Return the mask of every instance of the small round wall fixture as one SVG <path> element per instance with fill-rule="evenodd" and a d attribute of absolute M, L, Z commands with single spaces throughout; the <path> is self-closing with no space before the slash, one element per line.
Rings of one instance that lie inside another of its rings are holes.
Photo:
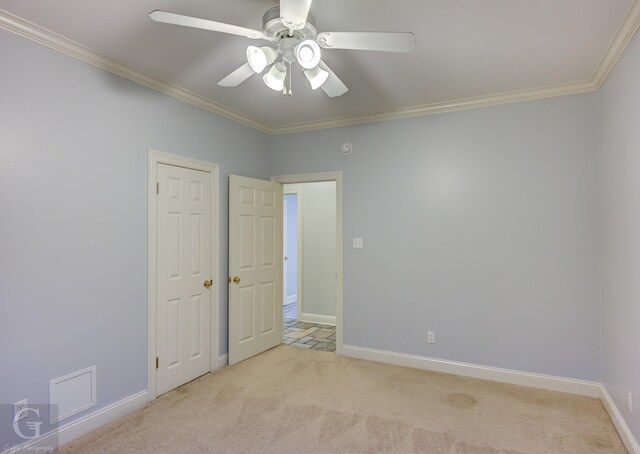
<path fill-rule="evenodd" d="M 346 154 L 350 154 L 353 150 L 353 146 L 350 142 L 346 142 L 341 146 L 341 150 L 346 156 Z"/>

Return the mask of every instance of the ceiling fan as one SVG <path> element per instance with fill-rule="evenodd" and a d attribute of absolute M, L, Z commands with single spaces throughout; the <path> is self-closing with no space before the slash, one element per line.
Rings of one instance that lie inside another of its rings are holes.
<path fill-rule="evenodd" d="M 263 30 L 260 31 L 214 21 L 157 10 L 150 13 L 150 18 L 157 22 L 165 23 L 243 36 L 251 39 L 268 41 L 270 45 L 262 46 L 248 46 L 246 53 L 246 63 L 217 83 L 224 87 L 236 87 L 253 75 L 261 73 L 269 66 L 271 67 L 263 76 L 264 83 L 270 88 L 292 96 L 291 83 L 292 65 L 299 64 L 313 89 L 322 88 L 329 97 L 341 96 L 348 91 L 347 87 L 321 59 L 321 49 L 345 49 L 396 52 L 411 52 L 415 46 L 415 39 L 413 33 L 407 32 L 326 32 L 318 33 L 308 13 L 313 0 L 280 0 L 280 5 L 269 9 L 263 16 Z"/>

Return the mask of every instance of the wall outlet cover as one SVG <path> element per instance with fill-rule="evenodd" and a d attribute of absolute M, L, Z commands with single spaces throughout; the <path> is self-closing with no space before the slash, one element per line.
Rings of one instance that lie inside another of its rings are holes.
<path fill-rule="evenodd" d="M 28 404 L 27 399 L 24 399 L 20 401 L 15 403 L 14 404 L 14 421 L 21 420 L 27 417 L 27 412 L 23 410 L 27 409 Z"/>
<path fill-rule="evenodd" d="M 434 344 L 435 342 L 435 332 L 431 331 L 430 330 L 427 334 L 427 342 L 431 344 Z"/>

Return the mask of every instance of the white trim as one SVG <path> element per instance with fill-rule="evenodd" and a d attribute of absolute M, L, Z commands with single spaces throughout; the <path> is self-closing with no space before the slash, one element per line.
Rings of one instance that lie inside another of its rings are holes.
<path fill-rule="evenodd" d="M 302 314 L 303 298 L 303 250 L 303 224 L 302 220 L 303 210 L 303 206 L 302 202 L 303 196 L 303 189 L 299 187 L 297 188 L 289 188 L 285 190 L 283 186 L 283 196 L 286 194 L 296 194 L 297 204 L 297 291 L 296 295 L 297 307 L 297 314 Z"/>
<path fill-rule="evenodd" d="M 634 436 L 615 403 L 607 391 L 604 385 L 601 385 L 601 400 L 606 410 L 614 424 L 622 440 L 630 454 L 640 454 L 640 446 Z"/>
<path fill-rule="evenodd" d="M 272 135 L 288 134 L 354 125 L 386 121 L 440 113 L 451 112 L 531 100 L 597 91 L 599 87 L 588 81 L 577 83 L 505 93 L 488 95 L 473 98 L 420 105 L 398 109 L 379 114 L 358 116 L 342 117 L 304 123 L 300 123 L 271 128 L 268 133 Z"/>
<path fill-rule="evenodd" d="M 4 454 L 11 454 L 25 451 L 32 452 L 49 452 L 45 449 L 52 443 L 57 442 L 58 446 L 62 446 L 123 416 L 137 409 L 144 407 L 147 401 L 147 391 L 144 390 L 73 421 L 63 425 L 52 431 L 38 438 L 17 446 L 4 452 Z"/>
<path fill-rule="evenodd" d="M 336 272 L 337 276 L 336 283 L 336 354 L 342 354 L 343 340 L 343 254 L 343 175 L 342 171 L 337 171 L 333 172 L 326 172 L 273 176 L 271 181 L 277 181 L 283 184 L 289 184 L 313 182 L 336 181 Z"/>
<path fill-rule="evenodd" d="M 291 295 L 286 298 L 285 305 L 286 305 L 299 302 L 298 301 L 298 295 L 296 294 L 292 294 L 294 295 Z"/>
<path fill-rule="evenodd" d="M 380 114 L 335 118 L 306 123 L 291 124 L 275 127 L 265 125 L 252 118 L 176 85 L 160 81 L 101 54 L 96 51 L 12 14 L 0 9 L 0 28 L 11 32 L 78 59 L 129 79 L 176 98 L 224 117 L 271 135 L 284 134 L 390 120 L 497 105 L 508 103 L 590 92 L 599 90 L 640 25 L 640 0 L 634 0 L 617 32 L 606 51 L 592 79 L 573 83 L 482 96 L 473 98 L 421 105 L 399 109 Z"/>
<path fill-rule="evenodd" d="M 148 391 L 147 396 L 149 403 L 156 398 L 156 374 L 155 359 L 157 355 L 156 348 L 156 303 L 157 221 L 156 193 L 157 167 L 159 163 L 203 171 L 211 174 L 211 225 L 212 233 L 211 250 L 212 264 L 211 273 L 214 283 L 212 294 L 211 321 L 211 371 L 218 369 L 219 351 L 219 302 L 221 287 L 227 281 L 220 276 L 219 266 L 220 254 L 220 225 L 219 202 L 220 193 L 219 182 L 219 164 L 211 163 L 148 149 L 147 190 L 147 201 L 148 209 L 147 220 L 148 230 L 147 234 L 148 242 L 147 274 L 148 284 L 148 324 L 147 328 L 148 336 Z"/>
<path fill-rule="evenodd" d="M 311 323 L 329 325 L 336 326 L 336 316 L 330 316 L 317 314 L 305 313 L 300 313 L 299 318 L 300 322 Z"/>
<path fill-rule="evenodd" d="M 51 404 L 50 409 L 50 424 L 55 424 L 74 415 L 96 406 L 97 402 L 96 377 L 96 365 L 95 365 L 49 380 L 49 403 Z M 62 415 L 59 414 L 58 396 L 55 387 L 61 383 L 86 374 L 91 374 L 91 401 Z"/>
<path fill-rule="evenodd" d="M 597 89 L 601 88 L 609 74 L 633 37 L 640 25 L 640 0 L 635 0 L 629 8 L 622 23 L 613 38 L 592 78 L 592 82 Z"/>
<path fill-rule="evenodd" d="M 582 395 L 592 397 L 601 397 L 600 383 L 539 374 L 465 363 L 444 360 L 420 356 L 373 349 L 349 345 L 343 345 L 343 352 L 345 356 L 401 366 L 452 374 L 469 377 L 525 386 Z"/>
<path fill-rule="evenodd" d="M 359 347 L 345 345 L 343 351 L 346 356 L 411 367 L 416 367 L 415 359 L 420 360 L 436 361 L 437 367 L 417 367 L 417 368 L 473 377 L 560 391 L 571 392 L 568 388 L 572 388 L 574 393 L 600 398 L 630 454 L 640 454 L 640 447 L 617 407 L 602 384 L 521 372 L 432 359 L 410 355 L 404 355 Z M 38 438 L 4 451 L 3 454 L 14 454 L 27 450 L 34 451 L 39 449 L 44 450 L 52 441 L 56 441 L 60 447 L 137 409 L 144 407 L 147 401 L 147 391 L 145 390 L 130 396 L 92 413 L 62 426 Z M 480 370 L 486 370 L 482 377 L 477 374 L 460 373 L 458 366 Z M 217 363 L 219 369 L 227 364 L 228 354 L 219 355 Z M 382 361 L 377 352 L 396 356 L 396 361 Z M 505 374 L 512 374 L 513 380 L 503 380 Z M 411 357 L 408 361 L 398 359 L 399 356 Z M 594 387 L 598 390 L 599 394 L 594 396 Z M 557 389 L 560 383 L 562 389 Z M 51 440 L 57 436 L 58 440 Z"/>
<path fill-rule="evenodd" d="M 220 369 L 228 365 L 228 353 L 221 355 L 218 358 L 218 360 L 216 370 L 219 369 Z"/>
<path fill-rule="evenodd" d="M 40 44 L 133 81 L 188 103 L 242 124 L 266 133 L 271 132 L 269 128 L 250 117 L 233 110 L 225 106 L 176 85 L 156 79 L 106 56 L 90 48 L 10 13 L 0 8 L 0 28 L 36 42 Z"/>

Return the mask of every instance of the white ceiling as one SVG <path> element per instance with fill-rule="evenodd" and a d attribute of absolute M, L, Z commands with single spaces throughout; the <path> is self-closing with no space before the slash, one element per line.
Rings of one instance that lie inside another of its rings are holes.
<path fill-rule="evenodd" d="M 418 43 L 412 54 L 403 54 L 342 50 L 323 50 L 323 58 L 350 89 L 346 96 L 330 99 L 320 90 L 312 91 L 301 72 L 294 72 L 292 97 L 284 96 L 267 88 L 256 75 L 235 89 L 218 87 L 217 82 L 244 62 L 245 47 L 256 42 L 242 37 L 156 23 L 149 19 L 148 13 L 156 8 L 261 30 L 261 15 L 278 2 L 273 0 L 113 0 L 102 2 L 83 0 L 0 0 L 1 9 L 79 43 L 156 79 L 179 86 L 252 119 L 271 129 L 341 117 L 357 117 L 387 113 L 406 108 L 591 81 L 635 0 L 396 0 L 392 2 L 369 0 L 315 0 L 311 8 L 318 31 L 413 31 Z"/>

